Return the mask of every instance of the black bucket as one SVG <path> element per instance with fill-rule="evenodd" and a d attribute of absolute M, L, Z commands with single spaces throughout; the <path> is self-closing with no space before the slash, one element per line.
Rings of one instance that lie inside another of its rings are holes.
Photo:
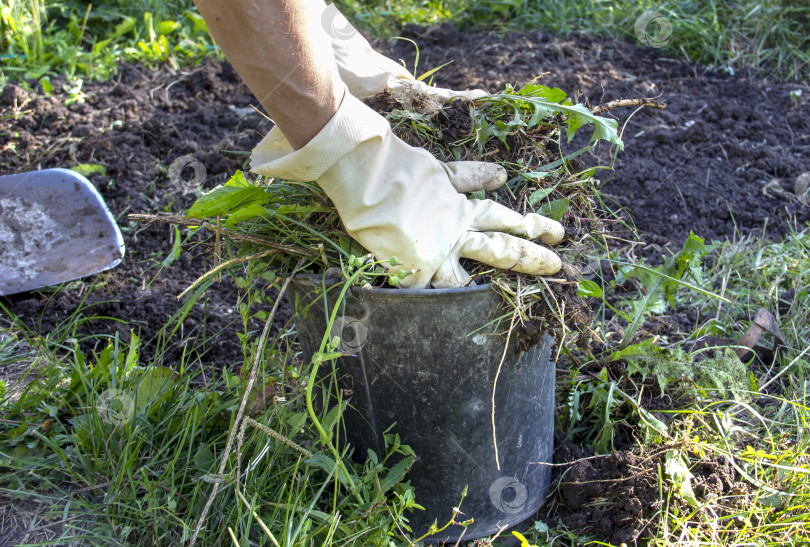
<path fill-rule="evenodd" d="M 417 537 L 427 532 L 434 519 L 440 527 L 449 521 L 466 485 L 468 489 L 458 520 L 475 519 L 466 529 L 455 525 L 427 540 L 433 543 L 456 541 L 462 533 L 465 540 L 486 536 L 530 518 L 542 506 L 550 480 L 553 437 L 555 365 L 549 360 L 554 343 L 547 334 L 538 345 L 521 352 L 514 337 L 502 362 L 505 338 L 511 315 L 498 294 L 485 285 L 458 289 L 349 289 L 330 333 L 341 337 L 341 351 L 357 355 L 337 359 L 338 388 L 352 394 L 344 418 L 348 440 L 357 458 L 365 458 L 368 448 L 385 455 L 382 434 L 393 424 L 403 443 L 410 445 L 419 458 L 406 477 L 415 488 L 416 501 L 427 509 L 407 515 Z M 306 316 L 298 319 L 299 339 L 306 360 L 318 349 L 342 285 L 331 282 L 324 299 L 321 276 L 297 276 L 290 286 L 292 299 L 298 299 L 298 309 L 314 302 Z M 500 470 L 496 464 L 492 419 L 493 385 L 500 365 L 495 395 L 495 429 Z"/>

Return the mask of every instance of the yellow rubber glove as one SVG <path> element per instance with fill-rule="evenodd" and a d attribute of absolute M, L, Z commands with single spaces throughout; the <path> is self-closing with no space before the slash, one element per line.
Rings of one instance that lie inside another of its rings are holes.
<path fill-rule="evenodd" d="M 493 187 L 504 181 L 506 176 L 500 167 L 482 162 L 442 163 L 425 150 L 411 147 L 394 135 L 387 121 L 354 97 L 346 94 L 337 112 L 322 130 L 303 148 L 294 151 L 280 131 L 273 129 L 252 152 L 251 165 L 255 173 L 293 181 L 315 181 L 332 200 L 349 234 L 381 261 L 396 256 L 403 264 L 395 268 L 415 271 L 399 283 L 404 288 L 457 287 L 469 283 L 470 276 L 459 264 L 459 258 L 469 258 L 498 268 L 536 275 L 549 275 L 558 272 L 562 262 L 554 252 L 529 240 L 539 239 L 546 244 L 556 244 L 565 236 L 562 224 L 533 213 L 524 216 L 490 200 L 468 199 L 455 188 Z M 495 177 L 485 181 L 481 169 Z"/>

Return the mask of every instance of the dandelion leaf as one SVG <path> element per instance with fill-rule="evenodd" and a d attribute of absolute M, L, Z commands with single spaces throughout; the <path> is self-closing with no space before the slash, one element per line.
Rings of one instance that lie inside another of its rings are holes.
<path fill-rule="evenodd" d="M 667 386 L 671 383 L 683 378 L 690 380 L 701 395 L 707 396 L 713 393 L 716 397 L 748 400 L 750 391 L 749 376 L 746 366 L 736 355 L 732 349 L 728 348 L 721 355 L 694 362 L 689 354 L 679 348 L 661 348 L 656 343 L 657 338 L 651 338 L 611 354 L 611 360 L 623 359 L 627 362 L 629 374 L 640 374 L 644 379 L 654 375 L 663 396 Z"/>
<path fill-rule="evenodd" d="M 550 88 L 536 84 L 530 84 L 517 91 L 508 86 L 504 93 L 494 94 L 485 99 L 496 103 L 503 102 L 510 103 L 531 113 L 526 124 L 531 127 L 557 115 L 566 116 L 566 135 L 569 143 L 580 128 L 586 125 L 592 125 L 594 129 L 591 142 L 601 139 L 615 144 L 623 150 L 623 144 L 618 134 L 618 124 L 616 120 L 595 115 L 583 104 L 574 104 L 567 98 L 566 93 L 558 88 Z"/>
<path fill-rule="evenodd" d="M 704 391 L 709 390 L 716 391 L 718 396 L 725 398 L 732 398 L 739 401 L 746 401 L 750 399 L 751 389 L 747 367 L 731 348 L 726 348 L 723 354 L 694 363 L 695 382 L 699 390 Z"/>
<path fill-rule="evenodd" d="M 669 383 L 685 376 L 690 376 L 692 368 L 691 358 L 681 348 L 668 349 L 662 348 L 656 345 L 657 338 L 650 338 L 640 343 L 629 346 L 625 349 L 611 353 L 611 360 L 623 359 L 627 362 L 629 374 L 639 373 L 645 379 L 650 376 L 654 376 L 658 383 L 662 396 Z"/>

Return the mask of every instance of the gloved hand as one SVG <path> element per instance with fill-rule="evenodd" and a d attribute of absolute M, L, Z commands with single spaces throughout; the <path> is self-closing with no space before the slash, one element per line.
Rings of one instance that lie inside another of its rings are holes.
<path fill-rule="evenodd" d="M 562 240 L 565 231 L 559 223 L 536 214 L 522 215 L 490 200 L 469 200 L 454 188 L 480 187 L 485 180 L 506 179 L 500 168 L 478 162 L 441 163 L 425 150 L 411 147 L 395 136 L 386 120 L 351 95 L 345 94 L 341 106 L 324 128 L 303 148 L 295 151 L 276 127 L 252 151 L 251 166 L 255 173 L 293 181 L 315 181 L 332 200 L 349 234 L 382 261 L 395 256 L 402 262 L 401 268 L 416 271 L 400 282 L 402 288 L 423 288 L 429 285 L 439 288 L 464 286 L 471 278 L 458 262 L 461 257 L 468 258 L 499 268 L 535 275 L 555 274 L 562 267 L 559 257 L 551 250 L 510 234 L 523 235 L 551 245 Z M 472 183 L 470 173 L 486 173 Z"/>
<path fill-rule="evenodd" d="M 405 90 L 424 93 L 443 103 L 457 97 L 473 100 L 489 94 L 482 90 L 455 91 L 448 89 L 431 86 L 422 81 L 417 80 L 405 67 L 375 51 L 368 42 L 337 9 L 333 4 L 324 7 L 322 23 L 331 39 L 332 47 L 341 78 L 353 96 L 363 98 L 381 93 L 387 88 L 394 92 Z"/>

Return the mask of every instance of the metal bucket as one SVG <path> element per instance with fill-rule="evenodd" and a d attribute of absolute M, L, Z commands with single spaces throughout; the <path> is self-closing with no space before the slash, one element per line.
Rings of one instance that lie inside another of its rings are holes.
<path fill-rule="evenodd" d="M 457 289 L 366 289 L 350 287 L 329 336 L 341 336 L 341 351 L 357 355 L 337 359 L 338 388 L 352 395 L 344 415 L 346 433 L 356 458 L 365 458 L 368 448 L 385 455 L 382 433 L 396 422 L 394 429 L 419 457 L 406 477 L 415 488 L 416 501 L 427 509 L 407 515 L 417 537 L 427 532 L 434 520 L 440 526 L 449 521 L 466 485 L 468 489 L 458 520 L 475 519 L 466 529 L 455 525 L 427 540 L 432 543 L 453 542 L 486 536 L 530 518 L 543 503 L 550 480 L 553 443 L 555 363 L 549 361 L 554 341 L 547 334 L 538 345 L 521 352 L 514 337 L 504 357 L 505 332 L 509 327 L 510 311 L 503 307 L 502 298 L 486 285 Z M 325 298 L 321 276 L 297 276 L 290 286 L 292 303 L 298 310 L 311 304 L 307 315 L 298 319 L 298 335 L 307 361 L 319 347 L 341 287 L 332 279 Z M 496 463 L 493 423 L 493 386 L 500 367 L 494 398 L 494 420 L 500 469 Z"/>

